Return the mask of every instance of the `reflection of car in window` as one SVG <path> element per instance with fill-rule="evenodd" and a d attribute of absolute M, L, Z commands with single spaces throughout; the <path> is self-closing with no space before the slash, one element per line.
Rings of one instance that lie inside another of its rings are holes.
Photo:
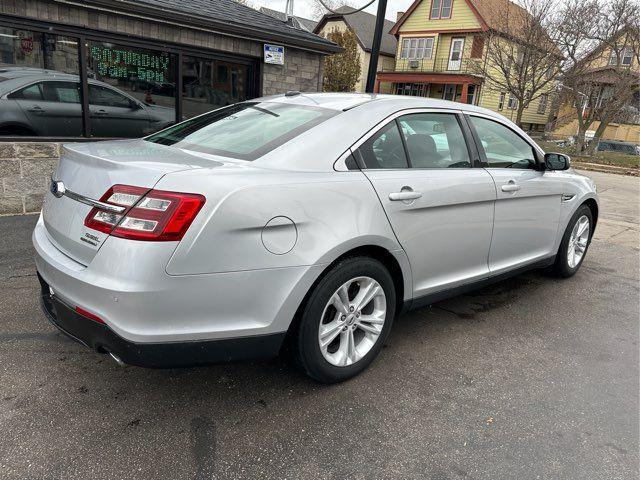
<path fill-rule="evenodd" d="M 49 137 L 82 135 L 82 113 L 80 84 L 78 76 L 54 71 L 32 68 L 9 67 L 0 69 L 0 136 L 45 136 Z M 90 78 L 89 83 L 89 98 L 91 122 L 91 135 L 101 137 L 139 137 L 169 126 L 175 122 L 175 112 L 173 108 L 151 105 L 140 101 L 111 85 Z"/>

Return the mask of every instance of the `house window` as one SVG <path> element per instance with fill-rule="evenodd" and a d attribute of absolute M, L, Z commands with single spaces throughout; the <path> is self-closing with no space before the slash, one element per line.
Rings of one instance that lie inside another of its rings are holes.
<path fill-rule="evenodd" d="M 630 47 L 625 47 L 620 53 L 621 60 L 620 65 L 627 66 L 631 65 L 633 56 L 633 49 Z M 616 49 L 612 49 L 610 56 L 609 63 L 610 66 L 614 66 L 618 65 L 618 55 Z"/>
<path fill-rule="evenodd" d="M 540 97 L 538 106 L 537 111 L 538 114 L 544 114 L 546 110 L 548 101 L 548 95 L 543 93 Z"/>
<path fill-rule="evenodd" d="M 395 94 L 398 95 L 411 96 L 424 97 L 428 97 L 429 91 L 429 84 L 421 83 L 396 83 L 395 86 Z"/>
<path fill-rule="evenodd" d="M 480 36 L 474 36 L 471 51 L 471 58 L 481 58 L 483 53 L 484 47 L 484 38 Z"/>
<path fill-rule="evenodd" d="M 498 110 L 503 110 L 504 108 L 505 98 L 506 94 L 503 92 L 501 92 L 499 97 Z"/>
<path fill-rule="evenodd" d="M 516 98 L 513 94 L 509 94 L 509 100 L 508 98 L 507 108 L 510 109 L 517 109 L 518 105 L 518 101 Z"/>
<path fill-rule="evenodd" d="M 432 19 L 447 19 L 451 18 L 452 4 L 452 0 L 432 0 L 432 5 L 430 17 Z"/>
<path fill-rule="evenodd" d="M 446 84 L 444 85 L 443 94 L 443 99 L 445 100 L 454 101 L 456 100 L 457 92 L 457 85 L 455 84 Z"/>
<path fill-rule="evenodd" d="M 403 39 L 401 55 L 402 59 L 432 59 L 434 37 L 428 37 L 426 38 L 407 38 Z"/>

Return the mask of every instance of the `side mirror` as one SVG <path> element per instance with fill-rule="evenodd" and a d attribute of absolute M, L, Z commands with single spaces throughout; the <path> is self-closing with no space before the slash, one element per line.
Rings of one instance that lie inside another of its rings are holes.
<path fill-rule="evenodd" d="M 570 168 L 570 156 L 560 153 L 546 153 L 544 158 L 547 170 L 566 170 Z"/>

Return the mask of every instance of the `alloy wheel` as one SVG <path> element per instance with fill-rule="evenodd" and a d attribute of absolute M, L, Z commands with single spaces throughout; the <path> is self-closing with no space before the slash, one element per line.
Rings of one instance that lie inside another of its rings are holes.
<path fill-rule="evenodd" d="M 331 297 L 324 308 L 319 327 L 318 340 L 323 357 L 331 364 L 335 366 L 346 366 L 354 364 L 364 357 L 377 342 L 383 329 L 387 311 L 384 289 L 375 279 L 366 276 L 353 278 L 338 288 Z"/>
<path fill-rule="evenodd" d="M 579 264 L 583 257 L 587 248 L 590 231 L 589 219 L 586 215 L 582 215 L 577 221 L 574 226 L 570 236 L 567 253 L 567 262 L 570 268 L 574 268 Z"/>

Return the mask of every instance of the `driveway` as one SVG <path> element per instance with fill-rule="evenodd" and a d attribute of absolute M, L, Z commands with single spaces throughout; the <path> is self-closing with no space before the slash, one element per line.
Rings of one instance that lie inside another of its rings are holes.
<path fill-rule="evenodd" d="M 259 478 L 320 479 L 625 479 L 638 478 L 640 179 L 590 172 L 598 184 L 603 206 L 596 235 L 580 273 L 562 282 L 535 271 L 478 291 L 400 317 L 381 356 L 364 374 L 342 385 L 324 386 L 314 383 L 282 361 L 177 370 L 151 370 L 118 367 L 114 362 L 67 339 L 48 324 L 38 305 L 38 283 L 34 273 L 30 235 L 36 217 L 0 217 L 0 477 L 4 479 L 255 479 Z"/>

